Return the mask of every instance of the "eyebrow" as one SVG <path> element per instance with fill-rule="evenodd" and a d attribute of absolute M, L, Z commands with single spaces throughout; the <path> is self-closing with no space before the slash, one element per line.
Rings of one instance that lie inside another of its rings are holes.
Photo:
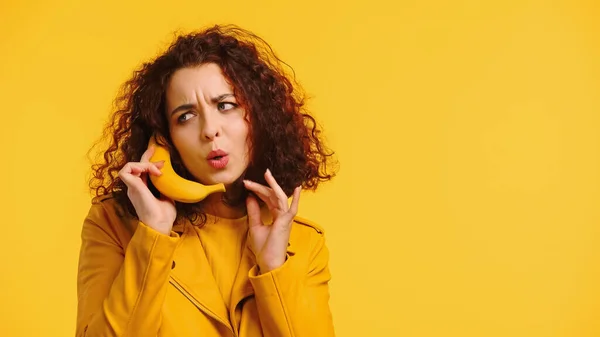
<path fill-rule="evenodd" d="M 211 98 L 211 103 L 216 104 L 229 97 L 233 97 L 235 96 L 231 93 L 227 93 Z M 196 106 L 194 105 L 196 104 L 184 104 L 175 108 L 171 113 L 171 115 L 172 115 L 180 111 L 188 110 Z"/>

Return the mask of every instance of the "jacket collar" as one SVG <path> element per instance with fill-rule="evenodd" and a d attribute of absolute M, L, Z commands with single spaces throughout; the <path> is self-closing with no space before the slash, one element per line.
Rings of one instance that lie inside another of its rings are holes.
<path fill-rule="evenodd" d="M 221 296 L 221 294 L 212 274 L 210 266 L 207 260 L 201 243 L 195 230 L 189 226 L 184 225 L 181 241 L 174 253 L 173 262 L 173 268 L 171 272 L 171 277 L 183 290 L 186 297 L 201 310 L 226 325 L 230 326 L 226 307 Z"/>
<path fill-rule="evenodd" d="M 173 227 L 173 231 L 181 233 L 181 241 L 174 254 L 175 266 L 171 273 L 171 277 L 186 293 L 186 297 L 195 304 L 198 308 L 230 328 L 237 330 L 230 322 L 235 322 L 235 311 L 239 303 L 245 299 L 255 294 L 249 279 L 249 272 L 256 263 L 254 254 L 247 243 L 242 253 L 242 257 L 234 280 L 229 312 L 223 301 L 221 294 L 212 274 L 211 268 L 206 258 L 203 247 L 196 231 L 188 221 Z M 269 210 L 265 208 L 262 211 L 263 222 L 269 224 L 272 220 Z M 287 251 L 292 256 L 295 249 L 290 239 Z"/>

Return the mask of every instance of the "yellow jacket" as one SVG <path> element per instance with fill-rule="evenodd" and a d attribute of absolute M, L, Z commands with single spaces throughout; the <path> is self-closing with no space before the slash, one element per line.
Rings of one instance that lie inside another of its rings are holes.
<path fill-rule="evenodd" d="M 199 238 L 189 223 L 175 226 L 169 236 L 161 234 L 138 220 L 119 217 L 114 200 L 110 195 L 94 198 L 88 214 L 83 223 L 77 282 L 78 303 L 76 337 L 146 336 L 191 337 L 231 336 L 250 337 L 325 337 L 335 336 L 329 306 L 329 258 L 323 230 L 315 224 L 298 217 L 294 221 L 287 253 L 287 261 L 279 268 L 268 273 L 258 275 L 253 255 L 249 248 L 245 248 L 240 266 L 230 272 L 235 273 L 230 305 L 226 306 L 213 277 Z"/>

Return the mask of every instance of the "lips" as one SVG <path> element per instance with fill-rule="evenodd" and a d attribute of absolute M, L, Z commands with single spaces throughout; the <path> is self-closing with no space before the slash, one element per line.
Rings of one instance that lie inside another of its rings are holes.
<path fill-rule="evenodd" d="M 222 150 L 214 150 L 210 152 L 207 157 L 208 160 L 219 159 L 219 157 L 222 157 L 227 156 L 227 152 L 226 152 Z"/>
<path fill-rule="evenodd" d="M 228 163 L 229 159 L 228 154 L 224 151 L 220 150 L 216 150 L 210 152 L 207 158 L 208 160 L 209 165 L 216 169 L 221 169 L 225 168 Z"/>

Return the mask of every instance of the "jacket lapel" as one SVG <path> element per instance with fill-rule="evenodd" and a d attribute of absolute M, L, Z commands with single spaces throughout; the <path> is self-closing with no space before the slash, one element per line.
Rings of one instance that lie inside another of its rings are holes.
<path fill-rule="evenodd" d="M 170 277 L 187 293 L 188 297 L 198 308 L 222 323 L 231 328 L 229 321 L 228 313 L 219 289 L 215 281 L 209 264 L 207 260 L 200 240 L 196 231 L 191 226 L 186 223 L 181 236 L 181 242 L 174 254 L 174 266 Z"/>
<path fill-rule="evenodd" d="M 246 245 L 236 275 L 233 286 L 230 306 L 230 317 L 232 317 L 238 304 L 244 299 L 254 294 L 253 288 L 249 280 L 248 274 L 250 270 L 255 264 L 255 257 L 247 243 Z"/>
<path fill-rule="evenodd" d="M 250 248 L 247 236 L 245 245 L 232 289 L 230 311 L 228 312 L 219 289 L 214 278 L 196 230 L 191 227 L 193 225 L 187 223 L 174 227 L 173 230 L 181 234 L 181 242 L 174 254 L 174 267 L 171 273 L 171 278 L 186 294 L 191 301 L 203 312 L 221 322 L 231 329 L 237 331 L 237 324 L 236 309 L 243 300 L 255 294 L 249 279 L 249 271 L 256 265 L 255 256 Z M 264 207 L 261 215 L 264 223 L 269 224 L 273 221 L 268 209 Z M 288 255 L 293 255 L 295 251 L 291 235 L 287 251 Z"/>
<path fill-rule="evenodd" d="M 249 279 L 249 272 L 256 264 L 254 255 L 248 245 L 246 245 L 236 276 L 233 286 L 230 306 L 230 315 L 234 311 L 236 307 L 241 301 L 250 296 L 254 295 L 254 291 Z M 288 243 L 287 254 L 291 256 L 295 254 L 295 250 L 291 242 Z"/>
<path fill-rule="evenodd" d="M 230 310 L 229 314 L 236 330 L 237 331 L 236 320 L 237 322 L 236 311 L 239 304 L 245 299 L 254 295 L 254 290 L 249 279 L 249 272 L 256 264 L 255 256 L 251 249 L 248 241 L 249 239 L 250 232 L 248 232 L 248 236 L 246 240 L 246 246 L 243 252 L 242 256 L 236 275 L 233 286 L 231 298 L 231 302 L 229 306 Z M 271 215 L 267 207 L 261 208 L 261 216 L 265 224 L 271 224 L 273 220 Z M 295 250 L 292 243 L 291 235 L 287 250 L 288 255 L 294 255 Z"/>

